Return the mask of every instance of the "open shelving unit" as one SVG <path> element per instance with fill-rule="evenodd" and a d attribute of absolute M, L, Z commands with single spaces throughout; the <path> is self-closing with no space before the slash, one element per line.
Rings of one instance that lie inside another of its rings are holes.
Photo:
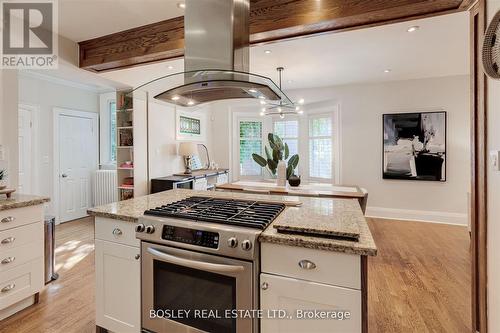
<path fill-rule="evenodd" d="M 130 96 L 129 91 L 118 91 L 116 100 L 117 106 L 116 117 L 117 145 L 116 149 L 117 165 L 117 172 L 118 196 L 119 200 L 125 200 L 134 197 L 134 144 L 134 119 L 133 98 Z"/>

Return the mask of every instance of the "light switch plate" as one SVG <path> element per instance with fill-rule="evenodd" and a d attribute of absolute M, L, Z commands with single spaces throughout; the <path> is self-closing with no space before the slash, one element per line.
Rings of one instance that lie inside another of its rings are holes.
<path fill-rule="evenodd" d="M 490 162 L 492 167 L 494 171 L 500 171 L 500 150 L 491 150 L 490 153 Z"/>

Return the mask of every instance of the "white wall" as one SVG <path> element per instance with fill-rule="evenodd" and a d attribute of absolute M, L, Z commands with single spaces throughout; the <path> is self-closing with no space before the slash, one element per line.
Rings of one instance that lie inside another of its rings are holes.
<path fill-rule="evenodd" d="M 111 152 L 110 140 L 111 142 L 110 119 L 109 105 L 112 101 L 116 102 L 116 92 L 110 92 L 106 93 L 103 93 L 99 95 L 99 137 L 99 162 L 100 166 L 108 167 L 113 164 L 115 164 L 110 162 Z"/>
<path fill-rule="evenodd" d="M 39 193 L 34 194 L 44 195 L 54 198 L 53 179 L 53 111 L 53 107 L 65 108 L 82 111 L 99 112 L 99 98 L 96 92 L 49 81 L 26 73 L 20 72 L 19 76 L 18 97 L 19 103 L 31 105 L 35 106 L 39 108 L 38 123 L 38 152 L 35 161 L 40 176 L 37 183 L 34 187 L 39 189 Z M 52 201 L 48 209 L 48 214 L 54 214 L 54 209 Z"/>
<path fill-rule="evenodd" d="M 340 152 L 341 158 L 341 179 L 343 184 L 356 184 L 369 190 L 369 213 L 373 216 L 463 224 L 467 224 L 467 194 L 470 182 L 469 111 L 469 75 L 382 83 L 336 86 L 292 91 L 288 94 L 296 99 L 303 97 L 306 101 L 305 110 L 310 112 L 333 109 L 336 105 L 340 105 L 341 130 L 342 136 Z M 446 109 L 448 122 L 447 135 L 447 182 L 387 180 L 382 180 L 382 114 L 394 112 L 431 111 L 441 108 Z M 230 167 L 231 153 L 231 142 L 237 139 L 228 140 L 228 126 L 232 126 L 230 119 L 233 112 L 242 110 L 223 103 L 213 103 L 212 108 L 213 143 L 216 148 L 214 158 Z M 257 116 L 259 107 L 249 108 Z"/>
<path fill-rule="evenodd" d="M 11 70 L 1 70 L 0 90 L 2 91 L 2 98 L 0 102 L 1 125 L 0 130 L 0 141 L 2 144 L 3 153 L 4 160 L 0 161 L 0 168 L 7 169 L 9 187 L 17 188 L 18 182 L 18 162 L 19 158 L 18 149 L 18 110 L 18 93 L 17 89 L 18 77 L 18 71 L 10 69 Z"/>
<path fill-rule="evenodd" d="M 165 103 L 150 101 L 149 106 L 149 148 L 150 178 L 168 176 L 185 170 L 182 157 L 177 155 L 178 145 L 182 140 L 177 140 L 176 135 L 176 112 L 173 106 Z M 211 139 L 211 128 L 209 125 L 210 120 L 208 115 L 209 111 L 208 105 L 194 112 L 194 115 L 206 116 L 206 123 L 205 128 L 207 133 L 204 139 L 195 142 L 205 144 L 209 151 L 211 159 L 215 150 L 212 148 Z"/>
<path fill-rule="evenodd" d="M 491 163 L 488 167 L 487 183 L 488 219 L 488 251 L 487 255 L 488 261 L 488 319 L 489 333 L 500 332 L 500 292 L 500 225 L 499 221 L 500 211 L 500 172 L 492 170 Z M 488 79 L 487 99 L 488 115 L 488 150 L 500 150 L 500 81 Z M 492 19 L 494 14 L 500 9 L 500 0 L 487 0 L 488 22 Z"/>

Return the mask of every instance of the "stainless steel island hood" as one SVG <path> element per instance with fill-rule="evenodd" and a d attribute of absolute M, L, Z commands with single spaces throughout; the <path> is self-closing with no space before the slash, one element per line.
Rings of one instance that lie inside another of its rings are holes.
<path fill-rule="evenodd" d="M 187 107 L 218 100 L 246 98 L 255 98 L 272 101 L 279 101 L 285 104 L 293 104 L 289 99 L 272 80 L 266 77 L 249 73 L 249 0 L 186 0 L 184 25 L 185 37 L 185 45 L 184 72 L 166 76 L 152 81 L 135 90 L 148 90 L 150 96 L 160 100 Z"/>

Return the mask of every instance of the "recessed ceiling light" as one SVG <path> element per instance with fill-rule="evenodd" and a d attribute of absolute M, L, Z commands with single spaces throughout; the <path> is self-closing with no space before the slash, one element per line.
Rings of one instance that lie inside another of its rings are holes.
<path fill-rule="evenodd" d="M 172 65 L 168 65 L 167 67 L 170 71 L 171 69 L 172 71 L 173 67 Z"/>
<path fill-rule="evenodd" d="M 264 109 L 260 112 L 260 116 L 264 116 L 265 114 L 265 109 Z"/>
<path fill-rule="evenodd" d="M 174 102 L 175 101 L 179 100 L 180 97 L 178 96 L 174 96 L 171 98 Z"/>
<path fill-rule="evenodd" d="M 298 104 L 302 104 L 301 105 L 305 103 L 305 101 L 302 97 L 300 100 L 299 98 Z"/>
<path fill-rule="evenodd" d="M 179 2 L 177 5 L 177 7 L 181 9 L 185 9 L 186 7 L 185 3 Z"/>
<path fill-rule="evenodd" d="M 385 68 L 384 73 L 390 73 L 391 71 L 391 69 L 386 69 Z"/>
<path fill-rule="evenodd" d="M 189 100 L 187 104 L 189 105 L 193 105 L 196 103 L 192 100 Z"/>
<path fill-rule="evenodd" d="M 298 107 L 297 105 L 295 108 L 296 111 L 299 111 L 300 109 L 299 105 Z"/>
<path fill-rule="evenodd" d="M 414 32 L 418 30 L 419 30 L 420 27 L 418 26 L 412 26 L 408 28 L 407 31 L 408 32 Z"/>
<path fill-rule="evenodd" d="M 280 107 L 277 108 L 278 112 L 282 112 L 282 108 Z"/>
<path fill-rule="evenodd" d="M 265 50 L 264 53 L 266 54 L 270 54 L 273 52 L 270 50 Z"/>

